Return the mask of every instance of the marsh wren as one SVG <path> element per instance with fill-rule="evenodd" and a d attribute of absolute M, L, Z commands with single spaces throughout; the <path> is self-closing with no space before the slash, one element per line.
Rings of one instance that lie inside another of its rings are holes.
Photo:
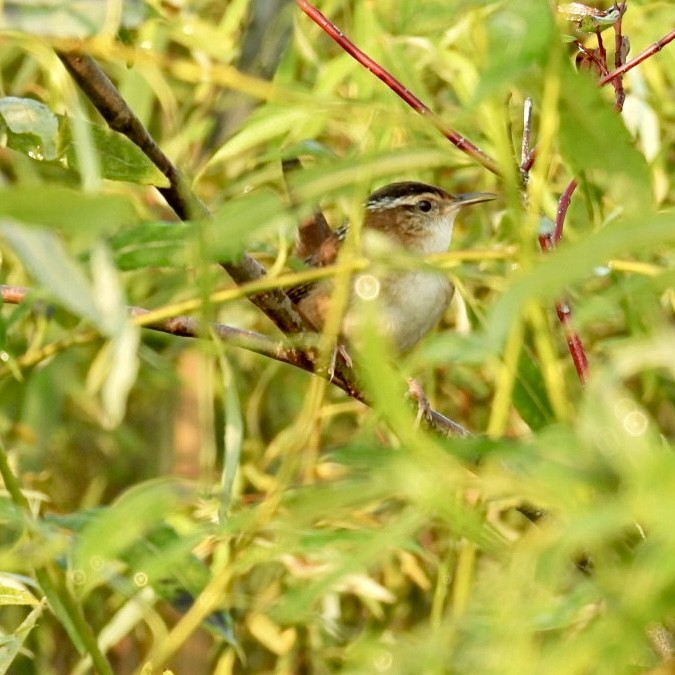
<path fill-rule="evenodd" d="M 450 302 L 455 288 L 442 272 L 421 268 L 417 269 L 389 269 L 358 273 L 353 279 L 349 304 L 342 325 L 342 333 L 349 340 L 353 335 L 364 303 L 372 303 L 376 310 L 378 324 L 398 352 L 408 351 L 437 325 Z M 463 207 L 495 199 L 496 195 L 489 193 L 451 194 L 438 187 L 418 182 L 397 182 L 385 186 L 370 194 L 365 205 L 363 240 L 367 249 L 370 232 L 394 251 L 399 250 L 417 256 L 446 252 L 450 244 L 455 217 Z M 330 230 L 320 215 L 320 221 L 311 221 L 312 233 L 300 231 L 298 253 L 312 266 L 322 266 L 334 263 L 347 229 Z M 290 295 L 304 316 L 318 330 L 322 329 L 330 303 L 331 287 L 326 281 L 291 289 Z"/>

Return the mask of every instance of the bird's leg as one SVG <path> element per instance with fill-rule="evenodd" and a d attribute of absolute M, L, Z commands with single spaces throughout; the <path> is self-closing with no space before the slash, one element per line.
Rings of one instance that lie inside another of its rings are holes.
<path fill-rule="evenodd" d="M 418 426 L 423 419 L 428 422 L 431 421 L 431 407 L 420 383 L 414 378 L 409 378 L 407 382 L 408 384 L 408 390 L 407 395 L 417 403 L 418 409 L 416 419 L 416 425 Z"/>
<path fill-rule="evenodd" d="M 328 370 L 328 376 L 329 382 L 333 381 L 336 371 L 336 366 L 338 355 L 341 356 L 344 361 L 346 366 L 351 370 L 353 366 L 353 362 L 344 344 L 338 344 L 332 352 Z"/>

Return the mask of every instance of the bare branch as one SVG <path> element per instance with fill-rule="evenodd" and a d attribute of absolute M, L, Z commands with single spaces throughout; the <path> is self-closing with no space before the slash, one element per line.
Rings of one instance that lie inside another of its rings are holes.
<path fill-rule="evenodd" d="M 266 336 L 252 331 L 217 323 L 204 324 L 197 319 L 186 316 L 178 316 L 165 319 L 146 321 L 153 313 L 142 307 L 128 307 L 129 313 L 136 323 L 144 328 L 182 337 L 199 339 L 211 334 L 226 344 L 253 352 L 303 370 L 328 380 L 340 388 L 351 397 L 368 405 L 364 395 L 361 390 L 346 382 L 336 372 L 331 377 L 327 371 L 319 371 L 316 366 L 316 354 L 312 347 L 295 347 L 287 341 L 278 341 Z M 463 426 L 434 410 L 429 410 L 426 421 L 431 430 L 444 436 L 457 436 L 466 437 L 472 435 Z M 0 285 L 0 297 L 5 304 L 22 304 L 31 292 L 30 288 L 6 285 Z M 88 341 L 97 335 L 92 331 L 88 331 L 81 336 L 69 336 L 66 347 Z M 46 356 L 50 356 L 57 350 L 49 349 L 44 352 Z"/>
<path fill-rule="evenodd" d="M 617 68 L 599 80 L 598 86 L 603 86 L 621 76 L 653 55 L 661 51 L 664 47 L 675 39 L 675 29 L 659 40 L 648 47 L 636 57 Z"/>
<path fill-rule="evenodd" d="M 82 90 L 112 129 L 123 134 L 138 146 L 169 180 L 171 184 L 169 188 L 159 190 L 176 213 L 182 219 L 210 216 L 207 208 L 191 191 L 181 173 L 164 153 L 130 108 L 115 86 L 92 57 L 72 52 L 58 52 L 59 57 Z M 273 289 L 249 298 L 285 333 L 296 333 L 311 330 L 283 290 Z M 239 261 L 220 263 L 237 284 L 256 280 L 266 275 L 264 267 L 245 253 Z"/>

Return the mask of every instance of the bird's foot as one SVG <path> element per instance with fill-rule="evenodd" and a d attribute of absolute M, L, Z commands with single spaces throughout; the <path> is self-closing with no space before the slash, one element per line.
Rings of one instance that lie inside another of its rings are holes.
<path fill-rule="evenodd" d="M 418 407 L 416 419 L 416 425 L 418 426 L 423 419 L 428 422 L 430 422 L 432 418 L 431 412 L 432 410 L 428 400 L 420 383 L 415 378 L 408 378 L 408 390 L 407 395 L 416 402 Z"/>
<path fill-rule="evenodd" d="M 344 362 L 347 368 L 351 369 L 353 366 L 353 362 L 345 346 L 339 343 L 332 353 L 328 369 L 328 378 L 329 382 L 333 382 L 336 372 L 336 367 L 338 356 L 340 356 Z"/>

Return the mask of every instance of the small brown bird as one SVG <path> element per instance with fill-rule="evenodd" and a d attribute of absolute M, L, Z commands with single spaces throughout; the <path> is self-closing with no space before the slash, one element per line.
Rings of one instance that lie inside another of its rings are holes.
<path fill-rule="evenodd" d="M 352 337 L 360 314 L 359 304 L 372 303 L 376 309 L 382 330 L 399 353 L 412 349 L 440 320 L 452 297 L 455 288 L 443 273 L 426 269 L 400 270 L 389 269 L 368 271 L 354 276 L 349 304 L 342 326 L 342 333 L 348 339 Z M 495 199 L 496 195 L 489 193 L 470 193 L 453 195 L 438 187 L 418 182 L 398 182 L 383 187 L 370 194 L 365 206 L 364 239 L 367 248 L 369 232 L 375 232 L 394 250 L 398 249 L 420 257 L 446 251 L 450 244 L 455 217 L 463 207 Z M 347 227 L 331 231 L 321 215 L 300 233 L 297 251 L 311 266 L 334 264 Z M 330 303 L 331 288 L 329 282 L 318 282 L 290 289 L 289 294 L 307 320 L 318 330 L 322 329 Z"/>

